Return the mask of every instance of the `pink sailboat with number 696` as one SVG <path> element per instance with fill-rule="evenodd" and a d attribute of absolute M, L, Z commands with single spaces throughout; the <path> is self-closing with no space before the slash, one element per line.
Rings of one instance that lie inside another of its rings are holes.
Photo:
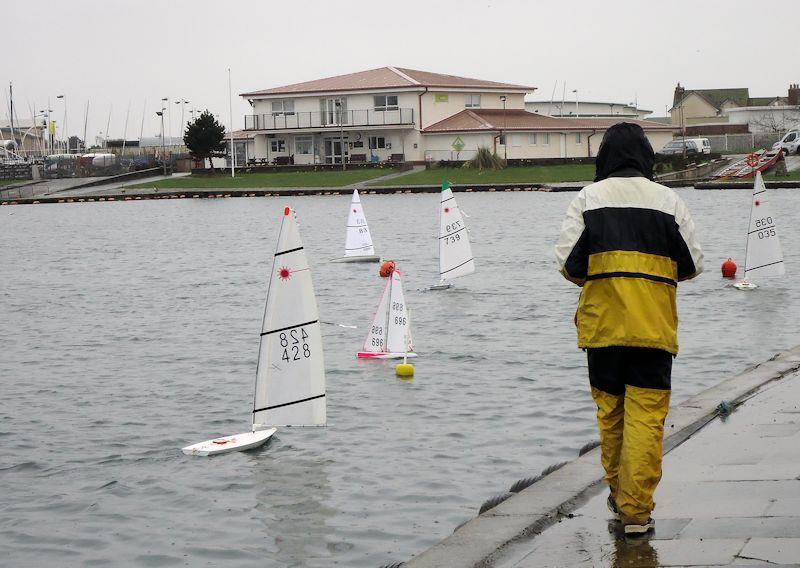
<path fill-rule="evenodd" d="M 357 353 L 357 357 L 361 358 L 382 359 L 410 357 L 417 357 L 413 350 L 413 343 L 408 306 L 406 304 L 403 291 L 402 276 L 399 270 L 394 269 L 387 278 L 387 282 L 375 313 L 362 350 Z"/>

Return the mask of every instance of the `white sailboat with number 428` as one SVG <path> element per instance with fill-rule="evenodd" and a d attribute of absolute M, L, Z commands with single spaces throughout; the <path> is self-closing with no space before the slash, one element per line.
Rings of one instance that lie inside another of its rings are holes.
<path fill-rule="evenodd" d="M 767 199 L 766 188 L 761 173 L 757 171 L 755 179 L 752 197 L 750 220 L 747 237 L 746 254 L 744 277 L 741 281 L 733 285 L 739 290 L 750 290 L 759 287 L 748 280 L 750 276 L 761 277 L 776 277 L 785 275 L 785 269 L 782 250 L 777 231 L 775 218 Z"/>
<path fill-rule="evenodd" d="M 309 268 L 293 211 L 287 207 L 284 211 L 268 289 L 260 340 L 251 431 L 226 437 L 216 438 L 182 448 L 183 454 L 207 456 L 254 448 L 266 442 L 276 431 L 276 426 L 324 426 L 326 422 L 326 384 L 322 341 L 317 304 Z"/>
<path fill-rule="evenodd" d="M 357 353 L 357 358 L 385 359 L 390 358 L 417 357 L 413 351 L 413 343 L 408 309 L 404 297 L 401 273 L 395 268 L 389 277 L 375 313 L 362 350 Z"/>
<path fill-rule="evenodd" d="M 440 275 L 440 281 L 437 285 L 431 286 L 431 290 L 448 289 L 451 285 L 449 281 L 475 272 L 475 265 L 466 224 L 448 182 L 443 182 L 440 203 L 439 259 Z"/>
<path fill-rule="evenodd" d="M 375 252 L 370 232 L 360 199 L 358 190 L 354 190 L 351 201 L 348 215 L 346 233 L 345 252 L 343 257 L 335 259 L 331 262 L 378 262 L 380 258 Z"/>

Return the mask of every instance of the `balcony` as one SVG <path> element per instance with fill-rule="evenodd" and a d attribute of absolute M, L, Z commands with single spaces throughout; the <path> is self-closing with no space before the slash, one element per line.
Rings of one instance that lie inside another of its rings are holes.
<path fill-rule="evenodd" d="M 245 130 L 282 130 L 315 129 L 334 129 L 368 126 L 414 126 L 414 108 L 398 108 L 394 110 L 377 110 L 373 109 L 334 111 L 279 112 L 245 116 Z"/>

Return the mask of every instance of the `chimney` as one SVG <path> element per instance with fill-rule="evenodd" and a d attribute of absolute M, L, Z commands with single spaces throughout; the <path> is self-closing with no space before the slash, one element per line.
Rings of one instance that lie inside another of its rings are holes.
<path fill-rule="evenodd" d="M 788 91 L 788 99 L 787 104 L 791 106 L 800 106 L 800 84 L 790 84 Z"/>
<path fill-rule="evenodd" d="M 679 82 L 678 82 L 676 87 L 675 87 L 673 99 L 673 106 L 677 105 L 680 100 L 684 97 L 685 88 L 681 86 Z"/>

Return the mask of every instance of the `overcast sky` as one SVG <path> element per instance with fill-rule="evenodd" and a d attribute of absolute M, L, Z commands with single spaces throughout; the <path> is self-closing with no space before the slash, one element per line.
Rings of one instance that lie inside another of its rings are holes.
<path fill-rule="evenodd" d="M 84 109 L 89 99 L 88 137 L 90 141 L 109 123 L 110 137 L 122 137 L 129 106 L 128 138 L 138 138 L 144 113 L 144 136 L 154 136 L 161 130 L 155 114 L 163 97 L 170 97 L 172 135 L 179 136 L 181 107 L 171 101 L 190 100 L 188 108 L 209 109 L 228 125 L 228 66 L 232 73 L 234 128 L 240 129 L 250 107 L 237 93 L 390 65 L 535 86 L 539 98 L 549 99 L 557 82 L 557 99 L 566 80 L 567 100 L 574 100 L 573 88 L 581 99 L 627 103 L 637 100 L 640 106 L 663 116 L 677 81 L 688 88 L 749 87 L 751 96 L 785 96 L 790 82 L 800 82 L 800 2 L 794 0 L 766 3 L 725 0 L 649 2 L 623 0 L 540 2 L 534 0 L 333 2 L 326 0 L 263 1 L 141 0 L 136 2 L 73 0 L 5 2 L 0 40 L 4 47 L 0 70 L 4 89 L 2 119 L 7 119 L 8 81 L 13 81 L 17 117 L 30 120 L 31 110 L 50 106 L 60 124 L 65 104 L 55 96 L 66 95 L 68 133 L 83 136 Z"/>

